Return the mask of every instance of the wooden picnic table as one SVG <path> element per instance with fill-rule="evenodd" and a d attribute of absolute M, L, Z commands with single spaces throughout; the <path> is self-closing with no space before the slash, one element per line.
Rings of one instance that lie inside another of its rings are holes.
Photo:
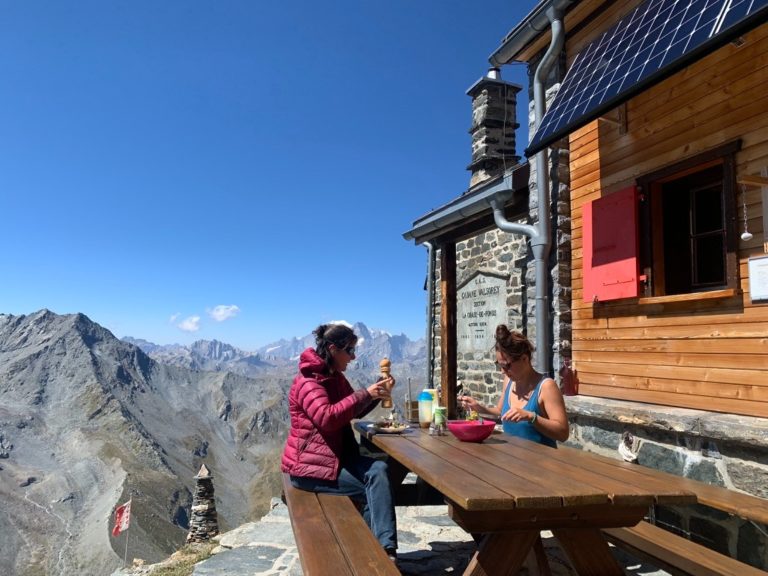
<path fill-rule="evenodd" d="M 678 485 L 679 478 L 670 474 L 646 469 L 639 473 L 635 465 L 563 446 L 555 449 L 526 440 L 496 433 L 480 444 L 460 442 L 448 432 L 445 436 L 430 436 L 426 430 L 410 428 L 401 434 L 374 434 L 364 421 L 355 424 L 361 435 L 441 492 L 447 500 L 450 517 L 469 533 L 486 533 L 464 576 L 491 576 L 516 574 L 542 530 L 551 530 L 567 554 L 575 570 L 582 575 L 624 575 L 622 570 L 611 554 L 601 529 L 636 525 L 654 504 L 684 505 L 697 503 L 696 494 Z"/>

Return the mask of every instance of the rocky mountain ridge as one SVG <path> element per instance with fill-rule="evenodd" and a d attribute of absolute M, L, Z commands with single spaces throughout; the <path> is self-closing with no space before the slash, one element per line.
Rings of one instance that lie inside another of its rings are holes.
<path fill-rule="evenodd" d="M 158 363 L 136 346 L 120 340 L 82 314 L 59 315 L 44 310 L 25 316 L 0 315 L 0 454 L 0 574 L 62 574 L 95 575 L 108 573 L 122 561 L 124 539 L 108 535 L 114 506 L 132 497 L 131 554 L 151 561 L 165 557 L 184 541 L 194 475 L 204 460 L 215 473 L 218 510 L 223 528 L 239 525 L 263 511 L 278 488 L 277 464 L 287 429 L 286 390 L 291 380 L 268 374 L 256 379 L 228 372 L 205 372 Z"/>
<path fill-rule="evenodd" d="M 143 340 L 127 337 L 122 340 L 138 346 L 151 357 L 161 363 L 197 370 L 226 371 L 253 377 L 260 377 L 266 373 L 277 374 L 289 379 L 295 375 L 298 357 L 303 350 L 315 344 L 313 334 L 279 340 L 261 347 L 254 351 L 246 351 L 216 340 L 199 340 L 188 346 L 176 344 L 159 345 Z M 393 335 L 383 330 L 368 328 L 363 322 L 356 322 L 352 327 L 359 338 L 355 360 L 349 366 L 347 376 L 354 385 L 364 386 L 378 378 L 380 360 L 387 356 L 392 362 L 392 373 L 398 382 L 392 394 L 401 402 L 408 393 L 408 384 L 410 379 L 411 396 L 415 398 L 418 391 L 425 387 L 427 352 L 424 339 L 413 341 L 403 334 Z"/>
<path fill-rule="evenodd" d="M 114 539 L 109 534 L 114 506 L 132 498 L 129 556 L 156 562 L 178 548 L 186 534 L 194 477 L 203 461 L 213 471 L 221 530 L 226 530 L 261 515 L 279 490 L 279 458 L 288 426 L 286 393 L 296 369 L 296 353 L 314 342 L 310 336 L 286 340 L 249 353 L 219 341 L 199 341 L 190 346 L 159 346 L 143 340 L 120 339 L 82 314 L 59 315 L 45 309 L 25 316 L 0 314 L 0 500 L 0 575 L 64 574 L 97 575 L 108 573 L 122 563 L 126 535 Z M 405 389 L 409 378 L 419 379 L 425 365 L 425 344 L 369 328 L 360 322 L 354 326 L 360 337 L 357 360 L 347 372 L 353 385 L 367 385 L 377 374 L 380 357 L 391 356 L 400 391 Z"/>

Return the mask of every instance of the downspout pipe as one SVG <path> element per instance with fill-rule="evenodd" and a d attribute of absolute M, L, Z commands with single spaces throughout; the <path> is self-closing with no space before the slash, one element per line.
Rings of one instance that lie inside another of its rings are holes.
<path fill-rule="evenodd" d="M 550 186 L 548 163 L 548 149 L 544 148 L 536 154 L 536 183 L 538 206 L 538 218 L 535 225 L 513 223 L 506 219 L 503 209 L 506 199 L 503 195 L 498 195 L 489 200 L 497 227 L 505 232 L 524 235 L 530 238 L 532 252 L 534 256 L 535 274 L 536 367 L 544 374 L 550 374 L 551 361 L 550 348 L 551 320 L 549 301 L 549 276 L 548 263 L 551 247 Z M 546 81 L 563 48 L 564 40 L 563 9 L 551 5 L 546 12 L 552 28 L 551 42 L 547 51 L 536 69 L 534 80 L 534 104 L 535 124 L 537 129 L 546 111 Z"/>

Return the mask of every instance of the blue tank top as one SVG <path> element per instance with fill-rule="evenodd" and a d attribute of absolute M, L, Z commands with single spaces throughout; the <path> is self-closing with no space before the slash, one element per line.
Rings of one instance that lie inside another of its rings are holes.
<path fill-rule="evenodd" d="M 529 421 L 520 422 L 502 421 L 502 426 L 504 433 L 514 436 L 523 438 L 549 446 L 556 448 L 556 441 L 538 432 L 533 425 Z M 534 389 L 528 401 L 523 407 L 524 410 L 529 411 L 541 416 L 538 401 L 541 386 L 546 377 L 545 375 Z M 512 387 L 511 381 L 507 386 L 502 407 L 502 415 L 510 409 L 509 397 Z"/>

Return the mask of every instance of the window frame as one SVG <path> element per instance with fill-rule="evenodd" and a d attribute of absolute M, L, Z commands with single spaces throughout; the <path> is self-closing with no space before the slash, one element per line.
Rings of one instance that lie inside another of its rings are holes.
<path fill-rule="evenodd" d="M 639 224 L 638 223 L 640 271 L 643 282 L 641 289 L 642 298 L 679 298 L 688 295 L 706 295 L 727 291 L 731 292 L 739 288 L 739 277 L 738 240 L 736 210 L 736 160 L 735 155 L 741 148 L 741 140 L 737 140 L 639 177 L 636 181 L 640 195 Z M 660 197 L 664 183 L 665 184 L 716 166 L 722 166 L 722 193 L 725 233 L 725 283 L 691 290 L 683 293 L 668 294 L 665 289 L 663 227 L 663 216 L 661 203 L 654 200 Z"/>

